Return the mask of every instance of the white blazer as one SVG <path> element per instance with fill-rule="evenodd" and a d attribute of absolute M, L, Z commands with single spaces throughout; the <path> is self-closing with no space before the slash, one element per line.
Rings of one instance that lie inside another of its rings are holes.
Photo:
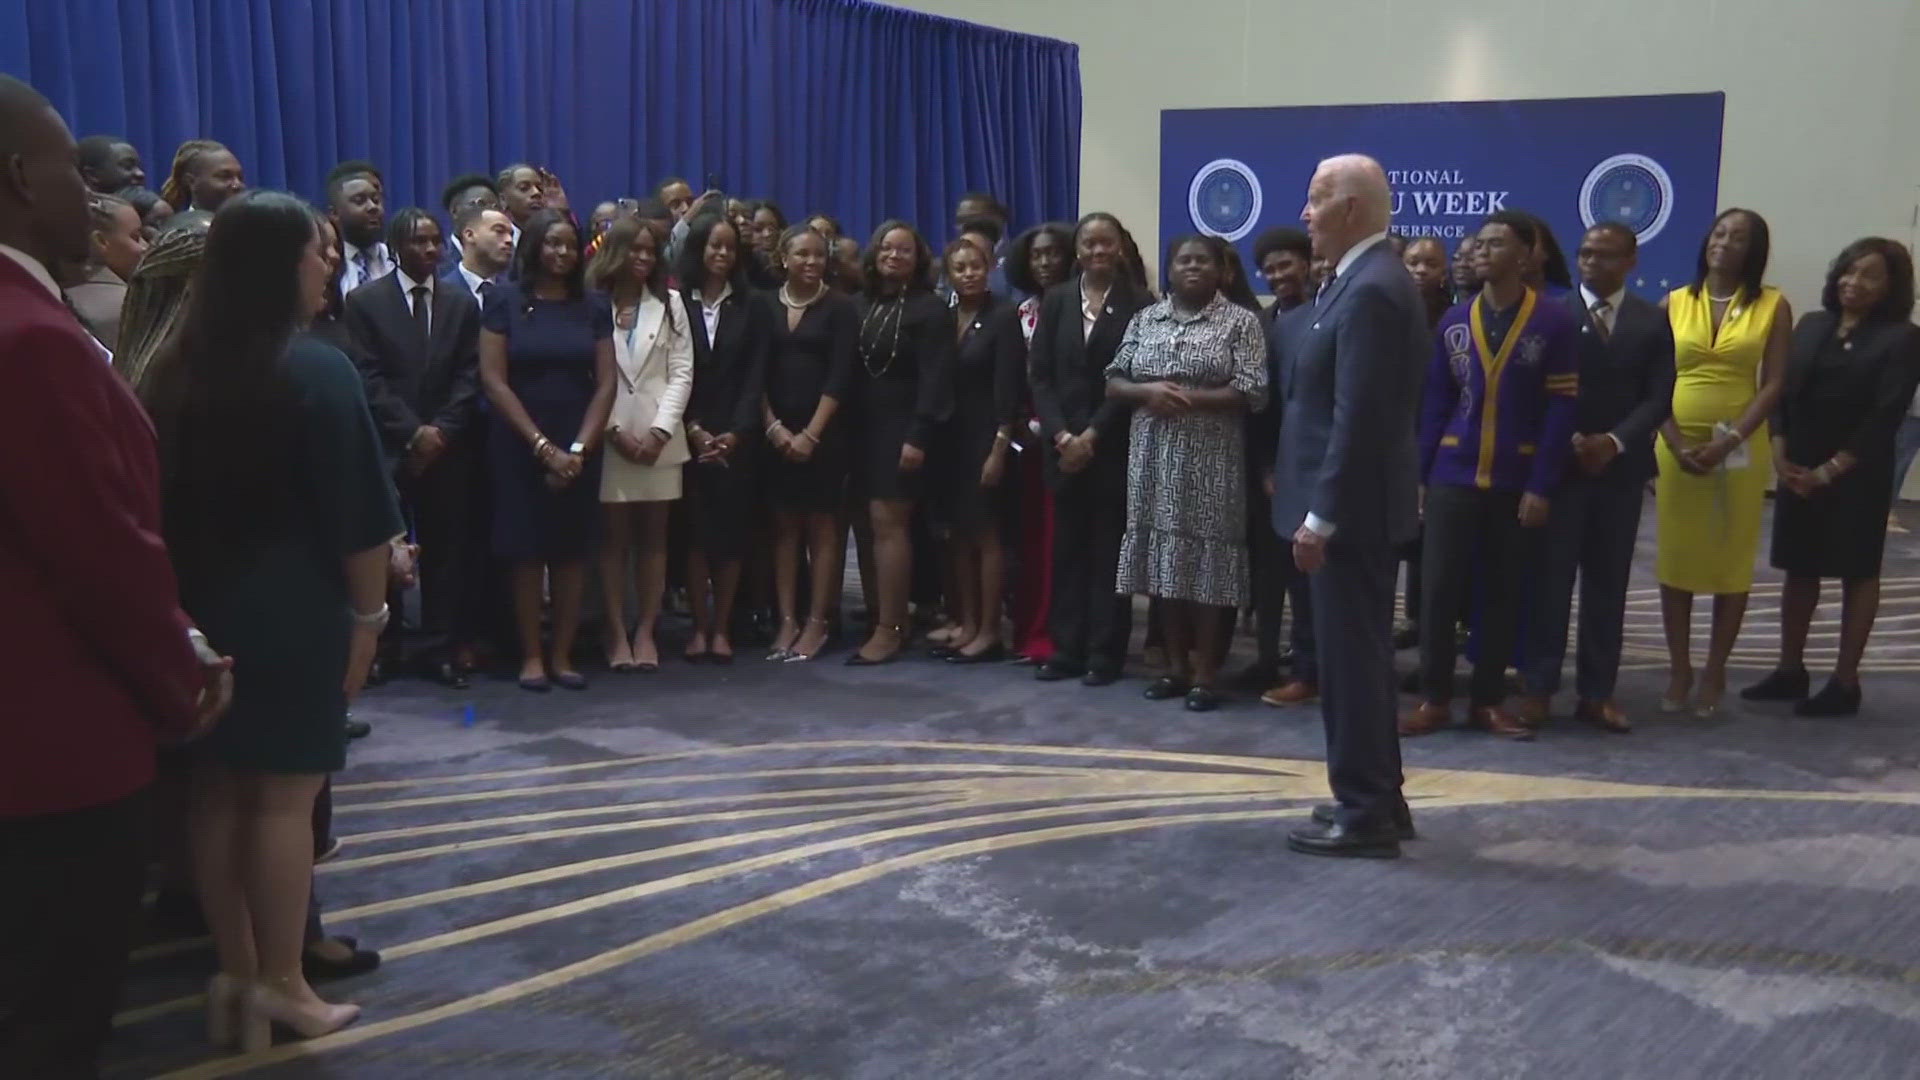
<path fill-rule="evenodd" d="M 613 331 L 618 386 L 609 419 L 609 428 L 617 426 L 640 438 L 650 428 L 665 430 L 670 438 L 657 459 L 656 467 L 680 465 L 691 457 L 684 435 L 683 414 L 690 397 L 694 366 L 692 338 L 685 310 L 679 303 L 665 303 L 648 292 L 640 303 L 635 325 L 630 331 L 621 329 L 616 319 Z"/>

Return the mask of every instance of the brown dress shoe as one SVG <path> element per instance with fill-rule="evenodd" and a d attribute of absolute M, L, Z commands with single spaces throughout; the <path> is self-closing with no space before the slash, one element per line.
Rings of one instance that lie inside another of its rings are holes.
<path fill-rule="evenodd" d="M 1548 720 L 1550 712 L 1550 698 L 1545 696 L 1527 696 L 1520 699 L 1517 714 L 1520 721 L 1528 726 L 1536 729 L 1544 725 Z"/>
<path fill-rule="evenodd" d="M 1315 700 L 1318 694 L 1316 685 L 1299 680 L 1294 680 L 1268 690 L 1261 696 L 1261 701 L 1269 706 L 1282 707 L 1301 704 Z"/>
<path fill-rule="evenodd" d="M 1450 708 L 1444 703 L 1424 702 L 1411 712 L 1401 717 L 1399 721 L 1399 734 L 1403 737 L 1415 737 L 1428 734 L 1448 726 L 1451 722 Z"/>
<path fill-rule="evenodd" d="M 1623 734 L 1631 731 L 1631 723 L 1622 711 L 1611 701 L 1602 701 L 1598 702 L 1582 701 L 1576 709 L 1576 718 L 1593 724 L 1610 732 Z"/>
<path fill-rule="evenodd" d="M 1518 741 L 1532 740 L 1536 733 L 1532 728 L 1501 706 L 1480 706 L 1471 711 L 1472 722 L 1497 736 Z"/>

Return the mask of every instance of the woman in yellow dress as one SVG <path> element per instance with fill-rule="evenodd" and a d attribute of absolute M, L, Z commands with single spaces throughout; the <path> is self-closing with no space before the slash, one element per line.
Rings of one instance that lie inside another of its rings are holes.
<path fill-rule="evenodd" d="M 1671 675 L 1661 711 L 1712 716 L 1725 692 L 1727 663 L 1742 623 L 1753 578 L 1765 492 L 1773 471 L 1766 425 L 1781 393 L 1792 326 L 1790 306 L 1777 289 L 1762 284 L 1769 253 L 1769 228 L 1758 214 L 1738 208 L 1721 212 L 1702 245 L 1695 281 L 1664 298 L 1677 348 L 1672 417 L 1662 427 L 1657 453 L 1657 571 Z M 1694 594 L 1714 596 L 1710 645 L 1696 696 L 1691 651 L 1691 620 Z"/>

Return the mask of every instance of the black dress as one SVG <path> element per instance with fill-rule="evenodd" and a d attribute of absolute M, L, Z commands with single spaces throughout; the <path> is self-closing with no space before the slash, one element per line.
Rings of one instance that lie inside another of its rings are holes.
<path fill-rule="evenodd" d="M 821 397 L 832 397 L 841 405 L 807 463 L 794 463 L 770 447 L 766 448 L 764 481 L 771 503 L 784 511 L 835 512 L 843 508 L 848 474 L 850 433 L 855 429 L 848 399 L 860 319 L 852 299 L 830 293 L 805 309 L 796 325 L 789 329 L 787 309 L 775 292 L 765 295 L 772 323 L 765 380 L 766 399 L 773 413 L 788 430 L 798 433 L 810 423 Z"/>
<path fill-rule="evenodd" d="M 358 372 L 346 356 L 313 337 L 301 337 L 292 343 L 282 369 L 294 403 L 294 445 L 285 482 L 290 495 L 285 523 L 244 558 L 230 558 L 198 573 L 183 559 L 182 604 L 211 641 L 235 659 L 233 701 L 229 712 L 191 752 L 233 768 L 266 773 L 318 774 L 344 767 L 346 698 L 343 690 L 351 626 L 343 557 L 383 545 L 405 528 Z"/>
<path fill-rule="evenodd" d="M 1920 381 L 1920 329 L 1905 322 L 1861 323 L 1846 340 L 1837 336 L 1837 316 L 1820 310 L 1802 318 L 1794 334 L 1785 387 L 1774 421 L 1773 436 L 1785 439 L 1786 459 L 1805 468 L 1817 468 L 1843 449 L 1855 457 L 1856 465 L 1810 497 L 1799 497 L 1782 484 L 1777 490 L 1770 562 L 1774 567 L 1792 575 L 1828 578 L 1871 578 L 1880 576 L 1893 479 L 1894 437 Z"/>
<path fill-rule="evenodd" d="M 713 338 L 709 339 L 706 307 L 694 289 L 682 289 L 679 298 L 688 315 L 694 343 L 694 381 L 684 421 L 690 426 L 696 424 L 715 438 L 732 432 L 739 442 L 725 464 L 688 462 L 686 492 L 691 506 L 692 542 L 712 559 L 731 560 L 744 556 L 752 531 L 755 495 L 755 461 L 762 432 L 761 409 L 770 326 L 766 302 L 750 292 L 732 291 L 721 297 Z"/>
<path fill-rule="evenodd" d="M 578 300 L 537 300 L 513 285 L 498 286 L 482 314 L 482 328 L 507 338 L 507 381 L 538 430 L 563 450 L 576 439 L 596 390 L 595 365 L 598 344 L 612 341 L 611 309 L 605 295 L 590 292 Z M 493 492 L 492 548 L 499 557 L 514 561 L 571 561 L 593 552 L 599 511 L 600 473 L 598 455 L 587 457 L 580 476 L 559 492 L 546 485 L 549 470 L 536 459 L 528 442 L 497 411 L 492 413 L 488 433 L 488 460 Z"/>
<path fill-rule="evenodd" d="M 902 298 L 874 299 L 862 296 L 858 304 L 860 319 L 856 367 L 852 376 L 858 420 L 853 456 L 853 481 L 859 495 L 865 499 L 917 500 L 925 489 L 928 467 L 905 473 L 898 467 L 902 447 L 909 443 L 925 451 L 932 448 L 934 435 L 951 411 L 951 367 L 955 344 L 951 311 L 936 295 L 925 293 Z"/>
<path fill-rule="evenodd" d="M 972 534 L 1003 519 L 1010 505 L 1007 494 L 1012 490 L 1012 461 L 997 488 L 985 488 L 979 483 L 983 466 L 996 444 L 999 429 L 1012 421 L 1026 393 L 1026 344 L 1015 305 L 991 296 L 960 336 L 953 363 L 953 411 L 936 436 L 934 484 L 929 506 L 939 527 Z M 950 312 L 948 326 L 955 325 Z"/>

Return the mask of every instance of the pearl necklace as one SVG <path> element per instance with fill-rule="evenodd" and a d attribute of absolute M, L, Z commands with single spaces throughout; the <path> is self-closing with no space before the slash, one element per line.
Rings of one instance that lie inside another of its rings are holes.
<path fill-rule="evenodd" d="M 820 300 L 828 292 L 824 283 L 817 286 L 814 295 L 803 302 L 797 302 L 792 298 L 788 284 L 783 283 L 778 291 L 779 299 L 786 307 L 797 310 L 804 310 Z"/>

